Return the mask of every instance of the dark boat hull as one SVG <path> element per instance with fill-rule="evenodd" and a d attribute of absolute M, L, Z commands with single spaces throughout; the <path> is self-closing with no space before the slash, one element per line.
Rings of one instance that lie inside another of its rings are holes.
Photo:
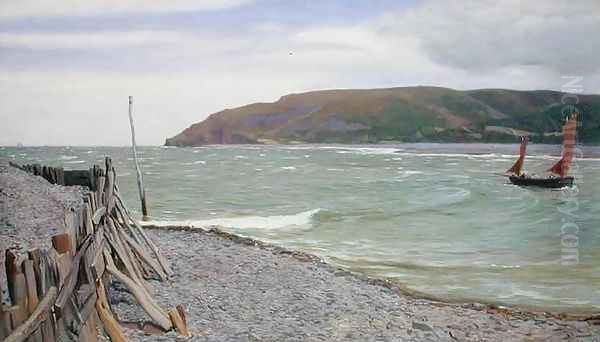
<path fill-rule="evenodd" d="M 565 177 L 543 178 L 522 177 L 516 176 L 510 176 L 509 179 L 513 184 L 520 186 L 533 186 L 547 188 L 558 188 L 569 187 L 573 186 L 574 181 L 574 177 Z"/>

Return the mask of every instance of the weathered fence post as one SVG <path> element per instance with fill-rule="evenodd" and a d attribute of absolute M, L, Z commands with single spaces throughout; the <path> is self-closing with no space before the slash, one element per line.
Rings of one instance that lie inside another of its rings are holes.
<path fill-rule="evenodd" d="M 142 172 L 141 172 L 137 157 L 137 150 L 135 136 L 135 131 L 133 119 L 133 105 L 132 96 L 129 96 L 129 118 L 131 130 L 132 140 L 132 145 L 133 157 L 136 169 L 138 189 L 139 189 L 139 195 L 141 202 L 143 218 L 147 218 L 147 212 L 145 192 L 143 181 Z"/>

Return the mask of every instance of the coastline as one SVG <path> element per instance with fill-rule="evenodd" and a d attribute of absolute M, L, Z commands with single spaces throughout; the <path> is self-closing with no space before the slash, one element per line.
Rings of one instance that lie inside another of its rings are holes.
<path fill-rule="evenodd" d="M 159 226 L 152 224 L 145 224 L 141 221 L 142 226 L 146 229 L 161 230 L 182 231 L 216 235 L 226 240 L 245 245 L 254 246 L 261 249 L 271 250 L 278 254 L 289 255 L 301 261 L 308 261 L 320 263 L 335 269 L 339 272 L 344 272 L 368 284 L 385 287 L 395 292 L 400 296 L 407 296 L 415 299 L 426 300 L 442 305 L 470 307 L 497 312 L 502 312 L 509 315 L 528 317 L 543 316 L 561 319 L 584 320 L 600 320 L 600 311 L 589 310 L 585 309 L 567 311 L 549 307 L 521 305 L 517 306 L 504 303 L 466 298 L 451 299 L 442 297 L 409 288 L 409 285 L 395 279 L 372 276 L 350 270 L 327 261 L 317 255 L 302 251 L 284 247 L 271 243 L 229 232 L 219 226 L 197 227 L 192 226 L 172 225 Z"/>
<path fill-rule="evenodd" d="M 517 316 L 529 317 L 542 316 L 564 319 L 581 320 L 600 320 L 600 311 L 588 310 L 584 309 L 567 311 L 548 307 L 521 305 L 517 306 L 504 303 L 466 298 L 453 299 L 442 297 L 409 288 L 409 285 L 397 280 L 368 275 L 350 270 L 327 261 L 317 255 L 299 250 L 291 249 L 249 237 L 239 235 L 229 232 L 218 226 L 198 227 L 191 226 L 173 225 L 158 226 L 153 224 L 145 224 L 141 220 L 141 224 L 145 229 L 156 230 L 182 231 L 205 234 L 213 234 L 230 241 L 240 244 L 273 251 L 277 254 L 288 255 L 301 261 L 317 262 L 337 270 L 335 272 L 344 272 L 368 284 L 385 287 L 395 292 L 400 296 L 407 296 L 412 298 L 434 302 L 438 305 L 443 305 L 469 307 L 476 307 L 482 310 L 489 310 Z"/>
<path fill-rule="evenodd" d="M 432 298 L 427 298 L 396 283 L 351 272 L 325 262 L 318 257 L 307 253 L 291 250 L 226 232 L 214 227 L 203 229 L 178 226 L 165 227 L 145 226 L 173 265 L 176 275 L 171 284 L 153 282 L 158 302 L 167 306 L 170 300 L 188 303 L 190 327 L 197 340 L 315 340 L 424 340 L 535 340 L 572 339 L 591 341 L 600 335 L 600 318 L 592 316 L 563 315 L 476 303 L 452 303 Z M 163 337 L 142 331 L 143 317 L 136 313 L 127 293 L 116 289 L 113 304 L 120 318 L 139 329 L 128 329 L 127 333 L 131 340 L 159 340 Z"/>

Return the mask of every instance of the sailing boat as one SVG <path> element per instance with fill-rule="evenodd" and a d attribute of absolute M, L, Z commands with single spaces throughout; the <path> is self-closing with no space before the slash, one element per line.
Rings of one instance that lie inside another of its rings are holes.
<path fill-rule="evenodd" d="M 521 186 L 535 186 L 547 188 L 559 188 L 572 186 L 574 182 L 574 177 L 568 175 L 571 163 L 573 158 L 576 139 L 577 113 L 573 113 L 563 127 L 563 149 L 561 159 L 547 171 L 551 173 L 548 177 L 535 177 L 525 174 L 522 170 L 526 152 L 527 139 L 522 136 L 519 159 L 515 163 L 506 173 L 513 184 Z"/>

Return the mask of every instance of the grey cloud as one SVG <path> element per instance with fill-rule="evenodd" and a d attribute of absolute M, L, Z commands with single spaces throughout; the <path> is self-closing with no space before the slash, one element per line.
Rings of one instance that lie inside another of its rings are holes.
<path fill-rule="evenodd" d="M 597 54 L 600 49 L 600 4 L 597 0 L 569 1 L 565 0 L 545 1 L 519 1 L 515 0 L 501 1 L 451 1 L 433 0 L 398 16 L 388 17 L 382 26 L 382 30 L 391 30 L 397 34 L 414 36 L 419 40 L 424 51 L 434 62 L 466 70 L 480 71 L 519 66 L 537 66 L 559 74 L 578 74 L 583 75 L 597 71 L 600 67 Z"/>

